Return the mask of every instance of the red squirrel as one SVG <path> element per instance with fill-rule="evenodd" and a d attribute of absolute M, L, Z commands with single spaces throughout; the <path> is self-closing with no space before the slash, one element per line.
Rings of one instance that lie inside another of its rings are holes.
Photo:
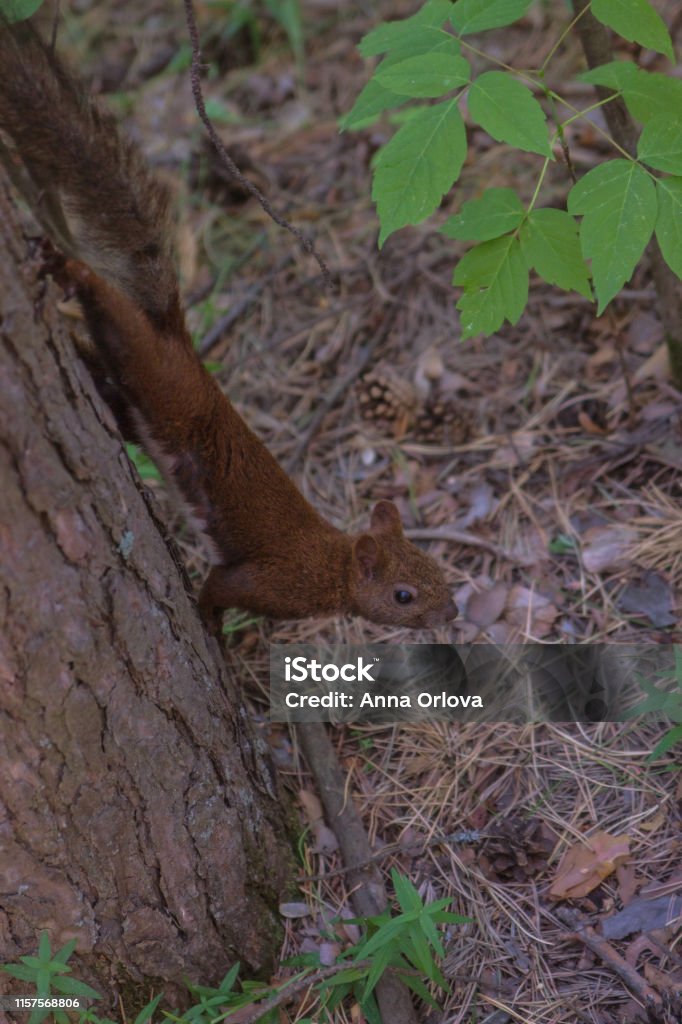
<path fill-rule="evenodd" d="M 323 519 L 304 498 L 268 450 L 238 414 L 195 352 L 186 326 L 172 254 L 169 192 L 153 175 L 138 150 L 120 136 L 115 121 L 28 27 L 0 25 L 0 128 L 13 144 L 15 163 L 10 171 L 63 255 L 51 261 L 58 282 L 70 283 L 82 306 L 95 351 L 89 361 L 100 389 L 112 405 L 126 434 L 142 443 L 211 541 L 215 561 L 198 597 L 202 617 L 216 630 L 223 610 L 233 606 L 276 618 L 296 618 L 340 612 L 360 615 L 374 622 L 415 627 L 434 627 L 452 620 L 458 613 L 439 565 L 405 538 L 396 505 L 384 500 L 374 506 L 368 531 L 348 536 Z"/>

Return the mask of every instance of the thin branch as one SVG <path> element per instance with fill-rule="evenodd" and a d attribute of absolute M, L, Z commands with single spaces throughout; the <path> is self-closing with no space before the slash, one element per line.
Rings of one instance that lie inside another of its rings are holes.
<path fill-rule="evenodd" d="M 631 991 L 647 1005 L 661 1006 L 661 997 L 621 955 L 615 950 L 611 944 L 584 921 L 579 913 L 559 906 L 555 912 L 556 916 L 571 930 L 566 938 L 581 942 L 594 953 L 621 978 Z"/>
<path fill-rule="evenodd" d="M 263 209 L 274 222 L 294 235 L 304 251 L 316 260 L 321 270 L 326 287 L 332 288 L 331 274 L 326 263 L 314 247 L 313 241 L 300 230 L 281 215 L 277 213 L 261 190 L 242 173 L 231 158 L 220 139 L 206 111 L 201 84 L 202 61 L 197 24 L 192 0 L 184 0 L 186 18 L 192 49 L 192 59 L 190 71 L 191 86 L 196 109 L 211 141 L 222 162 L 230 174 L 252 195 L 257 199 Z"/>

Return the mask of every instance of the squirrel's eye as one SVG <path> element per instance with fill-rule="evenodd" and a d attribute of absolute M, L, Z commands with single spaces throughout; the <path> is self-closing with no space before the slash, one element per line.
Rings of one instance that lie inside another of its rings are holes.
<path fill-rule="evenodd" d="M 404 605 L 409 604 L 414 599 L 414 595 L 410 591 L 406 589 L 399 589 L 394 592 L 394 597 L 397 603 Z"/>

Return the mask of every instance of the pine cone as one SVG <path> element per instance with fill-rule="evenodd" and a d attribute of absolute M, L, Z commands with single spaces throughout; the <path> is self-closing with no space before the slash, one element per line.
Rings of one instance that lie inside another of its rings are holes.
<path fill-rule="evenodd" d="M 532 819 L 525 821 L 518 818 L 511 818 L 495 824 L 495 830 L 498 834 L 486 841 L 479 858 L 483 870 L 489 878 L 497 878 L 504 881 L 524 881 L 541 872 L 546 866 L 547 858 L 555 844 L 539 819 Z"/>
<path fill-rule="evenodd" d="M 400 438 L 409 430 L 413 422 L 416 403 L 416 394 L 411 385 L 390 371 L 383 369 L 369 372 L 361 377 L 356 390 L 362 418 L 373 425 L 379 432 Z"/>
<path fill-rule="evenodd" d="M 470 414 L 454 400 L 444 398 L 436 395 L 427 398 L 417 414 L 414 433 L 417 440 L 427 443 L 438 444 L 461 444 L 466 442 L 472 434 L 472 422 Z"/>

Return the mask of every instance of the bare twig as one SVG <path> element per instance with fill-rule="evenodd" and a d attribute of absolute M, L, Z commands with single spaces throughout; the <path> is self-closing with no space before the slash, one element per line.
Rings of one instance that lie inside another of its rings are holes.
<path fill-rule="evenodd" d="M 661 1005 L 661 999 L 659 995 L 623 957 L 614 949 L 612 945 L 583 920 L 578 913 L 567 908 L 559 907 L 555 912 L 557 917 L 572 930 L 568 937 L 580 941 L 593 952 L 623 980 L 628 987 L 646 1004 Z"/>
<path fill-rule="evenodd" d="M 285 218 L 277 213 L 261 190 L 242 173 L 231 158 L 220 139 L 206 111 L 201 84 L 201 75 L 202 61 L 197 24 L 192 0 L 184 0 L 186 18 L 192 49 L 192 59 L 190 71 L 191 86 L 196 108 L 200 118 L 215 149 L 228 172 L 252 195 L 257 199 L 263 209 L 274 222 L 294 235 L 304 251 L 316 260 L 321 270 L 326 287 L 332 288 L 331 274 L 326 263 L 316 250 L 311 239 Z"/>
<path fill-rule="evenodd" d="M 536 559 L 531 557 L 525 558 L 503 548 L 472 533 L 447 526 L 442 527 L 420 528 L 409 529 L 404 532 L 410 540 L 423 540 L 446 541 L 463 545 L 482 548 L 499 558 L 520 565 L 535 563 Z"/>

